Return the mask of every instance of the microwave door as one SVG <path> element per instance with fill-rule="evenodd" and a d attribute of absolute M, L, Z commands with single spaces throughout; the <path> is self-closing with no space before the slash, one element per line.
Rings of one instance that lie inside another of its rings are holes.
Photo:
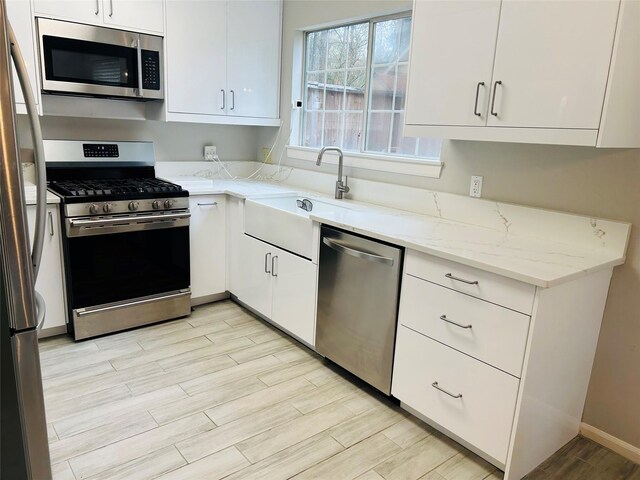
<path fill-rule="evenodd" d="M 38 23 L 40 45 L 42 88 L 44 92 L 110 96 L 115 97 L 139 97 L 141 92 L 141 65 L 140 38 L 138 34 L 110 29 L 50 20 L 39 18 Z"/>

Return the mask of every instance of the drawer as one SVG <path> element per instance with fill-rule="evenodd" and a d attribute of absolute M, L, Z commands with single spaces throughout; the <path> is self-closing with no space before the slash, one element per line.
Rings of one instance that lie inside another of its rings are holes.
<path fill-rule="evenodd" d="M 528 333 L 530 317 L 502 307 L 408 275 L 404 275 L 402 285 L 399 318 L 401 324 L 520 378 Z"/>
<path fill-rule="evenodd" d="M 501 463 L 506 463 L 507 452 L 513 421 L 519 383 L 518 379 L 404 327 L 399 326 L 397 339 L 392 390 L 392 395 L 420 413 Z M 436 386 L 445 390 L 450 394 L 438 390 Z"/>
<path fill-rule="evenodd" d="M 445 287 L 453 289 L 526 314 L 531 316 L 535 291 L 535 286 L 514 280 L 478 269 L 435 257 L 419 252 L 407 250 L 404 271 L 413 276 L 436 283 Z"/>

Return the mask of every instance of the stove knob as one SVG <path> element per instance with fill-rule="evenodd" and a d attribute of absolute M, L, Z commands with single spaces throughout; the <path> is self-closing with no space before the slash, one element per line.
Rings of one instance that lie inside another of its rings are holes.
<path fill-rule="evenodd" d="M 91 204 L 89 207 L 89 212 L 92 214 L 97 214 L 99 210 L 99 209 L 98 205 L 94 204 Z"/>
<path fill-rule="evenodd" d="M 172 207 L 174 202 L 173 201 L 168 199 L 164 201 L 164 207 L 168 209 Z"/>
<path fill-rule="evenodd" d="M 155 209 L 159 209 L 160 207 L 160 202 L 157 200 L 156 200 L 152 202 L 152 208 Z"/>
<path fill-rule="evenodd" d="M 112 211 L 112 204 L 108 203 L 105 203 L 103 206 L 103 211 L 104 213 L 108 213 Z"/>
<path fill-rule="evenodd" d="M 130 211 L 134 211 L 138 209 L 139 207 L 139 202 L 138 202 L 133 201 L 128 204 L 128 208 Z"/>

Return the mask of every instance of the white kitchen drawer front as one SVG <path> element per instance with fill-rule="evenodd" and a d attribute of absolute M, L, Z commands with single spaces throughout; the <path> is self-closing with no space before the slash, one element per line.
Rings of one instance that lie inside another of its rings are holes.
<path fill-rule="evenodd" d="M 412 275 L 493 303 L 518 311 L 531 316 L 536 286 L 531 285 L 450 261 L 419 252 L 408 250 L 405 257 L 405 273 Z"/>
<path fill-rule="evenodd" d="M 480 300 L 405 274 L 403 279 L 399 315 L 399 323 L 515 376 L 520 377 L 528 333 L 530 317 L 494 304 Z"/>
<path fill-rule="evenodd" d="M 392 395 L 445 429 L 474 446 L 499 462 L 505 464 L 513 421 L 519 380 L 514 377 L 404 327 L 400 326 L 398 330 L 392 388 Z"/>

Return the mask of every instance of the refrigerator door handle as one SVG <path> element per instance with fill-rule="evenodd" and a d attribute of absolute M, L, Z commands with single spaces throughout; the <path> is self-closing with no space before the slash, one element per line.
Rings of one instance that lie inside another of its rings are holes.
<path fill-rule="evenodd" d="M 9 51 L 9 38 L 5 13 L 4 0 L 0 0 L 0 99 L 0 170 L 0 244 L 5 255 L 4 274 L 7 283 L 9 319 L 11 329 L 18 331 L 36 327 L 35 300 L 33 290 L 35 283 L 29 257 L 29 243 L 21 170 L 18 155 Z"/>
<path fill-rule="evenodd" d="M 37 325 L 36 330 L 39 332 L 43 327 L 46 315 L 46 304 L 42 295 L 38 292 L 34 290 L 36 305 Z"/>
<path fill-rule="evenodd" d="M 37 195 L 36 216 L 36 221 L 31 258 L 34 285 L 39 272 L 46 230 L 46 168 L 44 154 L 43 138 L 34 96 L 29 79 L 25 61 L 10 23 L 7 21 L 10 43 L 10 49 L 23 95 L 25 100 L 34 150 L 34 159 L 36 170 L 36 191 Z"/>

